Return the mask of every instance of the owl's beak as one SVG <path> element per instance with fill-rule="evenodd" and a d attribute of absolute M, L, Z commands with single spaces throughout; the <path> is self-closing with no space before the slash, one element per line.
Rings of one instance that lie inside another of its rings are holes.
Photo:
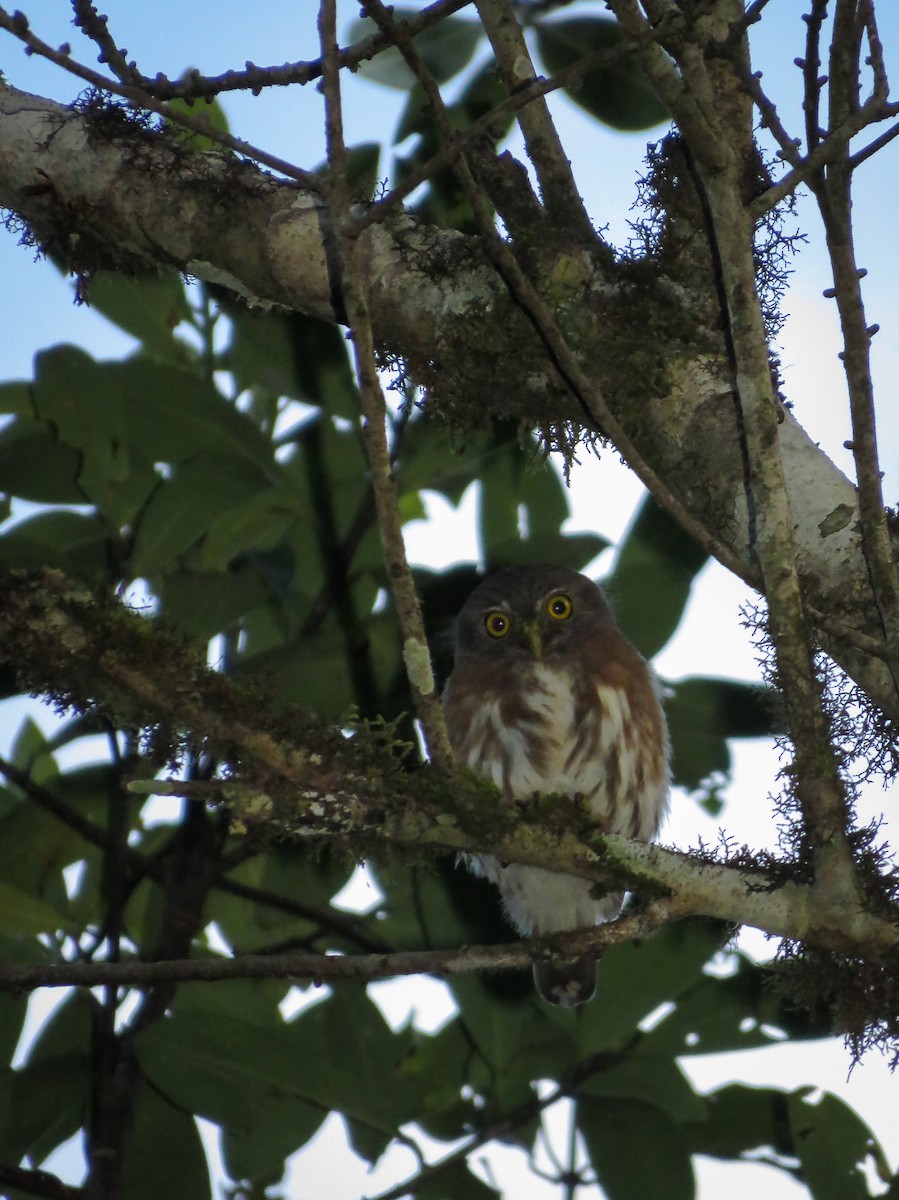
<path fill-rule="evenodd" d="M 541 629 L 539 622 L 535 620 L 531 622 L 524 622 L 522 627 L 528 645 L 534 656 L 538 661 L 542 659 L 543 650 Z"/>

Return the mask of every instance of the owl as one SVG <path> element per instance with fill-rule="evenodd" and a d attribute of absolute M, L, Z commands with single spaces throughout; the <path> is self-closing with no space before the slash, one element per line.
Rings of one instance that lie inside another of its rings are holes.
<path fill-rule="evenodd" d="M 467 600 L 458 618 L 454 667 L 444 693 L 444 708 L 451 745 L 460 764 L 493 781 L 511 801 L 549 792 L 583 797 L 601 830 L 648 841 L 655 835 L 666 810 L 669 785 L 669 740 L 654 677 L 645 661 L 618 627 L 600 588 L 581 573 L 550 564 L 507 568 L 485 579 Z M 476 855 L 468 863 L 498 887 L 509 920 L 522 936 L 540 935 L 596 925 L 619 914 L 624 893 L 597 894 L 595 885 L 576 877 L 531 866 L 502 863 L 490 855 Z M 552 1003 L 570 1007 L 589 1001 L 595 992 L 596 956 L 589 952 L 573 962 L 535 962 L 534 977 L 538 993 Z"/>

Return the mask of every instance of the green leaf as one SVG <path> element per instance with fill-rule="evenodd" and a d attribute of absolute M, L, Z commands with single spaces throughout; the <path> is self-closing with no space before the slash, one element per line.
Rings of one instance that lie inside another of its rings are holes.
<path fill-rule="evenodd" d="M 583 534 L 569 540 L 562 535 L 562 526 L 570 514 L 566 490 L 560 478 L 550 464 L 540 462 L 533 448 L 519 445 L 517 436 L 513 439 L 503 438 L 482 471 L 479 504 L 479 532 L 482 549 L 490 571 L 518 563 L 549 561 L 567 565 L 584 566 L 608 544 L 600 535 Z"/>
<path fill-rule="evenodd" d="M 695 1093 L 689 1081 L 677 1064 L 670 1058 L 632 1054 L 591 1075 L 578 1089 L 578 1097 L 622 1097 L 645 1101 L 661 1109 L 675 1121 L 702 1120 L 706 1112 L 705 1100 Z"/>
<path fill-rule="evenodd" d="M 402 661 L 399 633 L 394 621 L 382 613 L 366 622 L 358 620 L 357 631 L 348 631 L 331 618 L 311 637 L 285 642 L 283 632 L 271 639 L 272 645 L 260 647 L 260 640 L 248 634 L 246 641 L 247 651 L 238 668 L 240 674 L 264 680 L 268 696 L 276 705 L 307 704 L 314 695 L 317 715 L 329 719 L 341 719 L 354 705 L 365 713 L 391 715 L 381 701 L 392 694 Z"/>
<path fill-rule="evenodd" d="M 150 465 L 157 462 L 180 463 L 201 453 L 236 456 L 270 470 L 273 452 L 269 441 L 252 420 L 226 400 L 213 385 L 191 371 L 166 363 L 144 358 L 98 363 L 76 347 L 60 346 L 37 355 L 35 406 L 40 415 L 53 423 L 65 441 L 90 453 L 120 476 L 129 470 L 133 459 Z"/>
<path fill-rule="evenodd" d="M 481 35 L 480 24 L 449 17 L 417 35 L 414 44 L 437 83 L 443 83 L 459 73 L 471 59 Z M 362 61 L 356 69 L 363 77 L 390 87 L 405 90 L 415 84 L 415 76 L 406 65 L 401 53 L 396 47 L 390 46 L 371 59 Z M 377 32 L 379 28 L 373 20 L 365 18 L 353 22 L 346 35 L 348 41 L 352 43 Z M 393 18 L 400 20 L 416 14 L 416 10 L 397 7 L 393 9 Z"/>
<path fill-rule="evenodd" d="M 571 99 L 593 116 L 615 129 L 626 131 L 644 130 L 668 121 L 670 115 L 634 55 L 628 55 L 587 73 L 577 82 L 564 89 Z M 558 21 L 542 21 L 537 24 L 537 46 L 548 73 L 554 74 L 594 52 L 619 46 L 625 37 L 616 20 L 600 17 L 577 17 Z"/>
<path fill-rule="evenodd" d="M 444 1170 L 432 1175 L 414 1191 L 416 1200 L 482 1200 L 502 1200 L 502 1194 L 473 1174 L 465 1161 L 456 1160 Z"/>
<path fill-rule="evenodd" d="M 41 727 L 30 715 L 25 715 L 16 732 L 10 752 L 10 757 L 15 766 L 28 773 L 35 782 L 42 783 L 57 776 L 58 768 L 50 750 L 48 740 Z"/>
<path fill-rule="evenodd" d="M 447 446 L 445 430 L 436 422 L 422 416 L 413 416 L 406 428 L 400 449 L 398 484 L 403 493 L 425 489 L 440 493 L 457 506 L 469 485 L 482 476 L 486 463 L 496 455 L 495 447 L 481 433 L 473 434 L 463 446 Z"/>
<path fill-rule="evenodd" d="M 23 802 L 17 805 L 0 819 L 0 877 L 7 887 L 19 889 L 37 903 L 49 905 L 57 913 L 51 924 L 52 929 L 61 927 L 68 920 L 68 899 L 61 870 L 84 856 L 84 842 L 75 832 L 33 804 Z M 28 915 L 29 927 L 46 920 L 42 908 L 36 908 Z"/>
<path fill-rule="evenodd" d="M 285 396 L 314 405 L 321 405 L 334 415 L 349 419 L 358 417 L 360 406 L 345 339 L 340 329 L 331 323 L 303 314 L 265 314 L 241 310 L 233 316 L 233 337 L 225 359 L 227 365 L 234 373 L 242 390 L 263 386 L 276 396 Z"/>
<path fill-rule="evenodd" d="M 283 1023 L 277 1006 L 287 987 L 269 982 L 231 981 L 221 989 L 186 986 L 179 993 L 174 1012 L 145 1031 L 136 1043 L 142 1074 L 175 1106 L 217 1122 L 224 1130 L 223 1151 L 230 1176 L 271 1183 L 282 1175 L 284 1159 L 312 1137 L 327 1114 L 326 1110 L 307 1098 L 306 1064 L 328 1050 L 312 1042 L 299 1048 L 292 1044 L 290 1028 Z"/>
<path fill-rule="evenodd" d="M 608 1200 L 691 1200 L 696 1193 L 691 1159 L 682 1131 L 674 1120 L 660 1108 L 638 1099 L 579 1097 L 577 1104 L 577 1123 L 586 1143 L 593 1168 Z"/>
<path fill-rule="evenodd" d="M 206 533 L 218 519 L 253 500 L 260 491 L 269 492 L 268 476 L 256 464 L 241 457 L 202 454 L 177 466 L 170 478 L 158 486 L 141 514 L 135 538 L 131 569 L 135 576 L 151 575 L 174 566 L 177 559 Z"/>
<path fill-rule="evenodd" d="M 5 1162 L 18 1162 L 26 1155 L 40 1163 L 57 1147 L 84 1126 L 88 1116 L 92 1077 L 91 1058 L 86 1054 L 61 1056 L 27 1066 L 13 1073 L 10 1089 L 9 1114 L 4 1128 L 0 1129 L 0 1151 Z"/>
<path fill-rule="evenodd" d="M 782 728 L 775 714 L 773 693 L 768 689 L 736 681 L 695 676 L 672 686 L 673 695 L 665 699 L 665 706 L 672 746 L 672 767 L 675 784 L 694 790 L 713 772 L 729 773 L 731 761 L 727 738 L 771 736 Z"/>
<path fill-rule="evenodd" d="M 172 335 L 181 322 L 192 318 L 183 283 L 177 272 L 168 271 L 136 278 L 113 272 L 101 271 L 91 279 L 88 295 L 90 306 L 103 314 L 106 318 L 138 340 L 146 353 L 169 362 L 183 363 L 191 356 L 187 346 Z"/>
<path fill-rule="evenodd" d="M 85 504 L 88 500 L 79 484 L 82 459 L 77 450 L 59 440 L 49 427 L 40 422 L 19 417 L 0 431 L 0 490 L 29 501 L 48 504 Z"/>
<path fill-rule="evenodd" d="M 0 995 L 0 1065 L 7 1064 L 11 1061 L 19 1044 L 28 1009 L 28 997 L 3 991 Z M 51 955 L 46 948 L 36 941 L 25 941 L 17 937 L 9 938 L 0 938 L 0 960 L 6 963 L 46 964 Z M 2 1105 L 0 1105 L 0 1128 L 3 1127 Z"/>
<path fill-rule="evenodd" d="M 92 1077 L 90 1001 L 74 992 L 55 1009 L 40 1030 L 30 1049 L 26 1063 L 13 1074 L 10 1086 L 9 1120 L 0 1127 L 0 1155 L 3 1161 L 18 1163 L 26 1154 L 39 1163 L 81 1127 L 87 1119 Z"/>
<path fill-rule="evenodd" d="M 748 1152 L 769 1147 L 781 1157 L 793 1157 L 793 1149 L 788 1110 L 788 1094 L 780 1089 L 730 1084 L 712 1091 L 706 1098 L 706 1120 L 688 1124 L 686 1131 L 692 1152 L 722 1159 L 736 1159 Z"/>
<path fill-rule="evenodd" d="M 708 559 L 707 553 L 688 537 L 664 510 L 647 495 L 619 548 L 613 572 L 603 585 L 621 627 L 647 659 L 651 659 L 667 642 L 681 621 L 695 576 Z"/>
<path fill-rule="evenodd" d="M 54 931 L 60 927 L 60 916 L 56 909 L 16 887 L 0 880 L 0 936 L 5 937 L 15 936 L 26 937 Z"/>
<path fill-rule="evenodd" d="M 573 1028 L 574 1022 L 556 1019 L 557 1014 L 535 998 L 528 972 L 524 977 L 528 985 L 525 1002 L 509 1004 L 498 1003 L 495 991 L 484 986 L 482 981 L 469 977 L 454 981 L 453 991 L 461 1010 L 460 1021 L 475 1053 L 471 1055 L 465 1082 L 484 1098 L 488 1109 L 503 1111 L 525 1104 L 532 1095 L 534 1080 L 559 1077 L 573 1064 L 578 1054 L 578 1045 Z M 518 1132 L 510 1138 L 519 1145 L 523 1130 Z"/>
<path fill-rule="evenodd" d="M 4 567 L 21 568 L 48 566 L 55 567 L 74 577 L 90 582 L 105 578 L 109 569 L 110 538 L 102 523 L 94 517 L 68 511 L 44 512 L 20 522 L 0 537 L 0 562 Z"/>
<path fill-rule="evenodd" d="M 850 1107 L 833 1094 L 826 1093 L 814 1102 L 808 1097 L 813 1088 L 801 1088 L 791 1094 L 787 1103 L 795 1150 L 799 1157 L 804 1178 L 815 1200 L 865 1200 L 870 1195 L 864 1170 L 865 1161 L 871 1156 L 879 1164 L 886 1164 L 883 1152 L 870 1129 Z"/>
<path fill-rule="evenodd" d="M 703 972 L 695 983 L 677 996 L 676 1007 L 646 1034 L 641 1043 L 641 1053 L 677 1056 L 739 1050 L 771 1045 L 788 1035 L 796 1040 L 826 1036 L 831 1031 L 824 1018 L 813 1019 L 806 1010 L 797 1011 L 789 1007 L 768 984 L 764 969 L 744 955 L 731 953 L 730 957 L 737 964 L 734 973 L 724 977 Z"/>
<path fill-rule="evenodd" d="M 378 1159 L 401 1125 L 416 1117 L 415 1099 L 404 1090 L 395 1069 L 412 1047 L 413 1037 L 409 1029 L 393 1034 L 374 1002 L 359 987 L 336 987 L 330 999 L 305 1011 L 290 1025 L 292 1051 L 303 1064 L 302 1085 L 305 1094 L 328 1110 L 342 1112 L 347 1122 L 351 1141 L 355 1151 L 370 1161 Z M 395 1081 L 390 1088 L 383 1087 L 386 1079 Z"/>
<path fill-rule="evenodd" d="M 664 1001 L 675 999 L 698 979 L 703 966 L 720 947 L 726 935 L 719 923 L 696 920 L 670 926 L 649 937 L 638 946 L 621 944 L 609 948 L 603 955 L 599 968 L 597 997 L 591 1006 L 593 1019 L 578 1026 L 579 1042 L 583 1053 L 620 1048 L 629 1041 L 640 1022 Z"/>
<path fill-rule="evenodd" d="M 447 113 L 450 125 L 461 133 L 483 116 L 503 103 L 507 95 L 496 70 L 495 64 L 491 61 L 475 74 L 457 100 L 448 106 Z M 394 145 L 399 144 L 413 134 L 422 134 L 426 143 L 421 147 L 423 154 L 433 153 L 437 136 L 434 118 L 422 88 L 418 83 L 411 89 L 393 137 Z M 507 109 L 492 121 L 487 132 L 494 144 L 504 138 L 514 122 L 514 113 Z"/>
<path fill-rule="evenodd" d="M 133 1120 L 130 1124 L 123 1165 L 122 1196 L 132 1200 L 158 1200 L 163 1196 L 168 1200 L 210 1200 L 212 1193 L 208 1164 L 193 1114 L 172 1105 L 155 1089 L 144 1084 L 135 1095 Z"/>
<path fill-rule="evenodd" d="M 0 384 L 0 413 L 33 417 L 34 413 L 30 384 L 25 381 L 11 381 Z"/>
<path fill-rule="evenodd" d="M 171 570 L 153 582 L 160 599 L 162 612 L 169 621 L 185 634 L 207 640 L 237 621 L 239 617 L 266 601 L 270 595 L 269 586 L 256 570 L 246 568 L 224 571 L 204 572 L 188 570 Z"/>
<path fill-rule="evenodd" d="M 202 571 L 221 571 L 227 568 L 241 552 L 253 549 L 269 550 L 278 544 L 293 524 L 303 516 L 300 500 L 292 486 L 281 485 L 253 493 L 244 501 L 235 505 L 215 518 L 210 525 L 200 551 L 199 566 Z"/>

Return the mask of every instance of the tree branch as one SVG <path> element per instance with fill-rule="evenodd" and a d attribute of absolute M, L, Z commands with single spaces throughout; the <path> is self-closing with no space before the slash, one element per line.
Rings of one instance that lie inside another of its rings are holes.
<path fill-rule="evenodd" d="M 168 265 L 227 286 L 253 301 L 277 303 L 334 321 L 321 208 L 314 197 L 223 156 L 191 154 L 171 139 L 139 128 L 102 110 L 75 112 L 0 84 L 0 203 L 23 215 L 38 240 L 90 273 L 105 265 L 133 271 Z M 431 407 L 462 421 L 482 420 L 488 395 L 491 412 L 549 427 L 583 420 L 583 411 L 545 360 L 545 350 L 475 239 L 440 231 L 394 213 L 388 228 L 377 224 L 362 234 L 360 257 L 376 343 L 406 356 L 416 377 L 431 385 Z M 652 403 L 638 403 L 626 329 L 608 323 L 609 310 L 626 291 L 604 259 L 599 265 L 584 255 L 576 295 L 609 298 L 602 306 L 578 303 L 573 347 L 582 370 L 603 389 L 609 409 L 638 444 L 641 455 L 672 493 L 687 498 L 695 516 L 752 573 L 747 516 L 734 455 L 736 436 L 720 362 L 677 340 L 634 344 L 633 353 L 658 355 L 651 367 L 666 383 Z M 855 521 L 854 489 L 786 413 L 780 435 L 805 591 L 815 609 L 852 622 L 861 634 L 879 639 L 881 631 Z M 899 715 L 893 682 L 884 664 L 845 638 L 829 638 L 829 652 L 892 717 Z M 655 296 L 648 294 L 641 330 L 686 301 L 665 280 Z M 236 236 L 237 229 L 254 228 L 254 239 Z M 473 350 L 471 328 L 480 331 Z M 440 364 L 453 363 L 451 376 Z"/>
<path fill-rule="evenodd" d="M 0 1184 L 22 1191 L 45 1200 L 84 1200 L 85 1194 L 83 1188 L 68 1186 L 55 1176 L 42 1170 L 0 1165 Z"/>
<path fill-rule="evenodd" d="M 381 849 L 402 849 L 419 857 L 435 850 L 457 853 L 488 852 L 504 862 L 522 863 L 577 876 L 608 888 L 611 884 L 665 897 L 665 909 L 672 920 L 687 916 L 707 916 L 734 924 L 747 923 L 774 935 L 876 959 L 894 954 L 899 946 L 899 912 L 894 904 L 890 916 L 874 916 L 855 896 L 848 901 L 844 890 L 825 878 L 808 885 L 792 881 L 789 864 L 759 867 L 746 852 L 732 864 L 715 860 L 705 852 L 685 853 L 600 832 L 577 815 L 579 806 L 563 820 L 558 807 L 573 802 L 554 798 L 519 804 L 511 822 L 506 802 L 494 788 L 483 788 L 475 809 L 456 803 L 466 775 L 455 780 L 452 795 L 429 792 L 425 797 L 413 786 L 389 803 L 380 803 L 374 811 L 366 799 L 346 791 L 324 794 L 308 790 L 295 799 L 292 812 L 277 818 L 280 835 L 298 839 L 338 838 L 377 858 Z M 267 823 L 281 806 L 238 782 L 221 780 L 200 784 L 177 780 L 151 782 L 139 780 L 130 785 L 143 795 L 155 786 L 160 794 L 182 794 L 226 806 L 239 824 Z M 552 804 L 552 817 L 543 816 L 543 804 Z"/>
<path fill-rule="evenodd" d="M 320 985 L 327 981 L 352 979 L 365 982 L 415 974 L 449 975 L 528 969 L 535 959 L 562 954 L 573 954 L 643 938 L 668 920 L 667 904 L 659 900 L 642 912 L 587 931 L 507 944 L 420 951 L 398 951 L 383 954 L 325 955 L 312 953 L 248 954 L 230 958 L 165 959 L 160 961 L 82 962 L 47 964 L 0 963 L 0 991 L 22 993 L 42 988 L 107 986 L 149 988 L 188 982 L 208 983 L 232 979 L 288 979 Z"/>
<path fill-rule="evenodd" d="M 593 244 L 595 233 L 578 191 L 569 160 L 542 96 L 535 96 L 532 102 L 518 110 L 517 115 L 529 157 L 533 163 L 540 186 L 542 202 L 549 217 L 578 242 Z M 497 66 L 509 95 L 533 84 L 537 77 L 518 18 L 507 0 L 476 0 L 477 8 L 495 55 Z"/>
<path fill-rule="evenodd" d="M 337 233 L 337 249 L 342 278 L 342 294 L 353 339 L 353 349 L 364 417 L 363 437 L 369 462 L 387 577 L 403 637 L 403 655 L 410 687 L 430 757 L 439 769 L 452 774 L 454 762 L 437 691 L 419 600 L 406 555 L 386 425 L 387 409 L 377 370 L 374 341 L 367 299 L 361 281 L 358 240 L 346 228 L 351 213 L 346 180 L 347 149 L 344 143 L 336 33 L 336 11 L 332 0 L 322 0 L 319 23 L 324 69 L 324 88 L 329 170 L 327 184 L 330 211 Z"/>
<path fill-rule="evenodd" d="M 137 109 L 154 112 L 175 126 L 184 128 L 274 170 L 299 183 L 312 192 L 318 191 L 320 181 L 315 173 L 304 170 L 214 126 L 204 114 L 193 116 L 170 104 L 156 99 L 152 94 L 135 85 L 120 82 L 98 73 L 72 59 L 67 48 L 55 49 L 31 33 L 26 20 L 18 13 L 9 14 L 0 7 L 0 29 L 6 29 L 24 43 L 30 52 L 50 61 L 104 93 L 111 93 L 122 97 Z"/>

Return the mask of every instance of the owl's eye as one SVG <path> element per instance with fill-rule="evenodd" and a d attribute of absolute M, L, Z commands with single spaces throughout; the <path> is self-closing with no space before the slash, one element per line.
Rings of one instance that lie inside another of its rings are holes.
<path fill-rule="evenodd" d="M 494 638 L 501 638 L 508 633 L 510 626 L 510 622 L 506 613 L 498 610 L 495 610 L 488 613 L 485 618 L 485 627 L 489 635 Z"/>
<path fill-rule="evenodd" d="M 569 596 L 563 593 L 560 593 L 553 596 L 547 601 L 546 610 L 548 615 L 552 618 L 558 620 L 566 620 L 571 616 L 573 609 L 572 601 Z"/>

